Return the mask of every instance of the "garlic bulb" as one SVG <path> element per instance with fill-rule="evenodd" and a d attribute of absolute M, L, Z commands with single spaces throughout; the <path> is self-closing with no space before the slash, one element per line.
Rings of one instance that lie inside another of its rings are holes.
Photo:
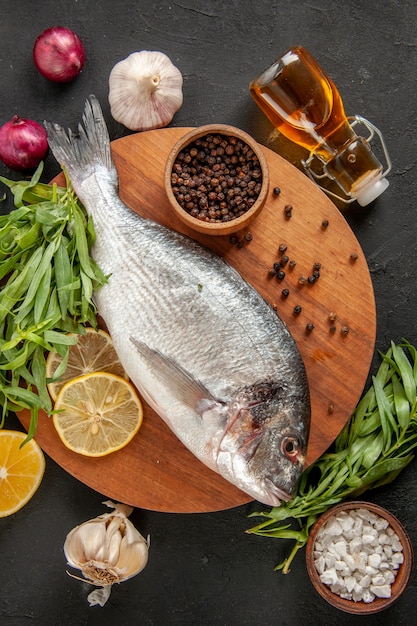
<path fill-rule="evenodd" d="M 104 504 L 114 509 L 112 513 L 105 513 L 76 527 L 67 535 L 64 546 L 64 552 L 69 565 L 82 571 L 84 578 L 79 578 L 69 573 L 73 577 L 102 588 L 89 593 L 88 600 L 91 606 L 98 604 L 103 606 L 110 595 L 112 584 L 120 583 L 136 575 L 146 566 L 148 559 L 149 538 L 145 539 L 127 518 L 134 509 L 126 505 L 105 501 Z"/>
<path fill-rule="evenodd" d="M 166 126 L 172 119 L 177 110 L 181 107 L 183 100 L 182 87 L 183 81 L 181 72 L 164 53 L 157 51 L 142 51 L 131 54 L 125 59 L 117 63 L 111 71 L 109 78 L 109 101 L 113 118 L 131 130 L 140 131 Z"/>

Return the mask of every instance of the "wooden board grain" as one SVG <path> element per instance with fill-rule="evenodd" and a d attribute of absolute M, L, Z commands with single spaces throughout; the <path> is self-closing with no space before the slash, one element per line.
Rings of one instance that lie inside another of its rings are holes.
<path fill-rule="evenodd" d="M 349 418 L 362 392 L 368 373 L 375 346 L 376 316 L 373 288 L 365 257 L 358 242 L 343 216 L 331 201 L 302 173 L 276 153 L 264 147 L 270 171 L 271 188 L 263 211 L 250 226 L 251 241 L 247 241 L 240 232 L 238 245 L 232 243 L 229 236 L 213 237 L 192 232 L 176 220 L 169 207 L 163 184 L 165 161 L 172 146 L 189 128 L 171 128 L 145 132 L 118 139 L 112 143 L 113 157 L 120 177 L 120 195 L 124 202 L 141 215 L 191 235 L 220 254 L 274 306 L 294 337 L 304 360 L 311 392 L 312 418 L 307 463 L 313 462 L 328 448 Z M 36 437 L 43 450 L 72 475 L 107 497 L 145 509 L 169 512 L 203 512 L 226 509 L 246 503 L 250 498 L 199 462 L 176 438 L 149 406 L 144 405 L 144 425 L 131 443 L 120 451 L 99 459 L 85 458 L 66 449 L 58 439 L 51 420 L 41 414 Z M 279 244 L 286 244 L 288 257 L 296 262 L 295 267 L 286 266 L 284 280 L 269 277 L 268 271 L 280 257 Z M 319 280 L 312 284 L 300 284 L 300 276 L 311 276 L 315 262 L 321 264 Z M 19 415 L 24 426 L 28 426 L 28 415 Z M 285 208 L 292 205 L 292 216 L 287 218 Z M 281 193 L 274 196 L 272 189 L 279 185 Z M 282 297 L 282 289 L 290 290 L 287 298 Z M 295 305 L 301 306 L 301 313 L 294 314 Z M 315 327 L 307 331 L 307 324 Z"/>

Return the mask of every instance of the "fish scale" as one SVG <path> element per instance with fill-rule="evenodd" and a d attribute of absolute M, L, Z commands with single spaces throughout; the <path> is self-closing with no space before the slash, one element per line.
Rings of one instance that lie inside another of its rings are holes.
<path fill-rule="evenodd" d="M 302 471 L 307 447 L 310 419 L 310 400 L 304 364 L 288 329 L 261 296 L 222 258 L 188 237 L 139 216 L 122 203 L 117 192 L 117 173 L 112 161 L 107 130 L 98 101 L 90 95 L 77 136 L 55 124 L 45 123 L 51 148 L 58 161 L 67 171 L 75 191 L 94 221 L 96 241 L 91 254 L 110 280 L 94 294 L 94 299 L 111 335 L 120 360 L 140 393 L 196 457 L 244 491 L 265 504 L 277 505 L 292 494 Z"/>

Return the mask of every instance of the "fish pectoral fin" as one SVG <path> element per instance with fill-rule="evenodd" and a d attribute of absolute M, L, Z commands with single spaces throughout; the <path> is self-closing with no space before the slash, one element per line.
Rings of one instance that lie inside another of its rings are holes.
<path fill-rule="evenodd" d="M 190 407 L 201 416 L 206 412 L 208 408 L 220 404 L 199 380 L 195 378 L 172 358 L 163 354 L 159 351 L 149 347 L 147 344 L 133 337 L 129 338 L 142 358 L 146 360 L 152 370 L 156 372 L 158 377 L 168 388 L 172 389 L 177 398 L 186 405 Z"/>

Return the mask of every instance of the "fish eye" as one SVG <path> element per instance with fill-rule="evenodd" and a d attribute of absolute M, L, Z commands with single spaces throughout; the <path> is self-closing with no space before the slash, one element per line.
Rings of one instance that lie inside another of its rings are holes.
<path fill-rule="evenodd" d="M 283 453 L 287 458 L 291 460 L 295 460 L 299 455 L 300 447 L 299 442 L 297 438 L 290 436 L 288 436 L 283 438 L 281 445 L 281 449 Z"/>

